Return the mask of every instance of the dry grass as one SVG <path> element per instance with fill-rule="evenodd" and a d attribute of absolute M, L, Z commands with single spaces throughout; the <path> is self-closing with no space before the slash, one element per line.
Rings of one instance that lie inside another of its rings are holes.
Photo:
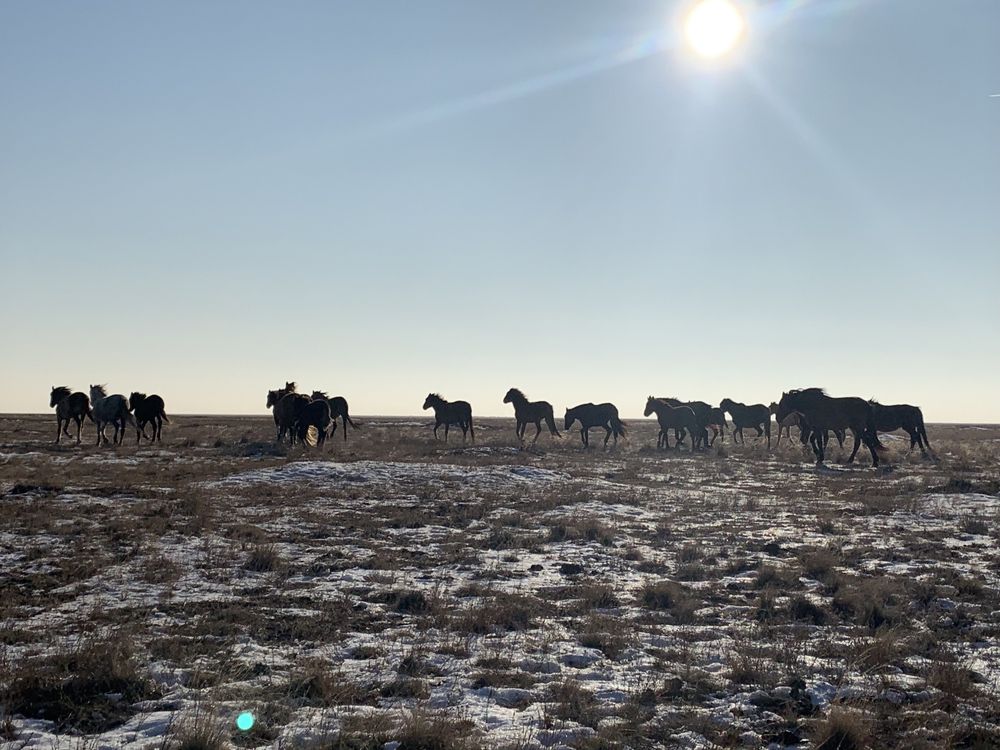
<path fill-rule="evenodd" d="M 707 747 L 747 746 L 743 733 L 787 745 L 903 748 L 994 747 L 1000 720 L 994 699 L 1000 658 L 981 644 L 1000 640 L 1000 563 L 995 496 L 1000 489 L 1000 433 L 933 427 L 939 464 L 894 451 L 895 472 L 877 475 L 864 468 L 817 472 L 797 445 L 732 447 L 693 456 L 648 450 L 655 426 L 636 420 L 629 443 L 607 453 L 549 439 L 538 452 L 516 451 L 507 422 L 484 420 L 478 445 L 432 443 L 425 428 L 374 421 L 321 452 L 272 446 L 270 419 L 176 418 L 161 449 L 49 447 L 49 420 L 0 417 L 0 488 L 5 568 L 0 587 L 0 738 L 17 743 L 25 717 L 49 717 L 51 733 L 105 732 L 145 711 L 171 710 L 176 716 L 164 746 L 202 748 L 274 743 L 283 727 L 320 721 L 310 748 L 381 748 L 387 741 L 418 748 L 524 747 L 537 742 L 596 748 L 676 746 L 682 732 Z M 219 483 L 238 472 L 288 468 L 313 459 L 394 461 L 418 469 L 411 479 Z M 237 705 L 254 707 L 262 721 L 250 735 L 235 735 L 228 714 Z M 500 736 L 483 718 L 501 713 L 515 728 Z M 552 478 L 510 479 L 514 468 L 550 471 Z M 834 707 L 816 710 L 808 691 L 825 690 Z"/>

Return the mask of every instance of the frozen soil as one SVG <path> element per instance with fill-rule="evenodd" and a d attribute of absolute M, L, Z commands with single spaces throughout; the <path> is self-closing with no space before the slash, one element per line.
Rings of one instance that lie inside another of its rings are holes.
<path fill-rule="evenodd" d="M 720 446 L 701 454 L 655 451 L 655 425 L 636 420 L 619 448 L 580 450 L 578 434 L 539 439 L 539 450 L 519 451 L 510 421 L 484 420 L 476 446 L 435 442 L 422 420 L 369 420 L 344 443 L 339 432 L 323 451 L 273 446 L 271 418 L 179 417 L 166 428 L 163 446 L 108 448 L 50 444 L 54 418 L 9 416 L 0 418 L 0 741 L 24 748 L 312 747 L 317 748 L 761 747 L 884 748 L 994 747 L 1000 744 L 1000 427 L 931 426 L 936 462 L 905 451 L 908 441 L 887 439 L 891 471 L 836 464 L 817 470 L 799 444 Z M 233 723 L 240 711 L 253 711 L 257 725 L 243 733 Z"/>

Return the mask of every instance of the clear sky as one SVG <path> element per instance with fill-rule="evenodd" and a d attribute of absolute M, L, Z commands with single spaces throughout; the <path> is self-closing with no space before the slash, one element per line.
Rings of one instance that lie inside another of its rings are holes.
<path fill-rule="evenodd" d="M 159 392 L 171 413 L 264 413 L 265 392 L 289 379 L 347 396 L 356 414 L 417 414 L 428 390 L 469 400 L 479 415 L 511 413 L 500 399 L 512 384 L 561 410 L 580 401 L 615 401 L 624 415 L 640 415 L 647 394 L 769 403 L 786 388 L 822 385 L 832 393 L 921 404 L 929 421 L 1000 421 L 1000 303 L 1000 89 L 1000 3 L 995 0 L 781 0 L 744 3 L 750 31 L 739 53 L 713 65 L 694 61 L 677 43 L 680 3 L 591 0 L 304 2 L 0 2 L 0 412 L 45 412 L 50 385 L 106 382 L 113 392 Z"/>

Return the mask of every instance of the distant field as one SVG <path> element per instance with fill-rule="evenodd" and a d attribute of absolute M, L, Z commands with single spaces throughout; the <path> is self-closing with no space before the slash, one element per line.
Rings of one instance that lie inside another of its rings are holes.
<path fill-rule="evenodd" d="M 989 748 L 1000 743 L 1000 426 L 928 425 L 936 463 L 907 453 L 908 439 L 888 437 L 890 471 L 872 470 L 862 450 L 857 465 L 816 467 L 797 439 L 769 452 L 759 441 L 734 447 L 730 438 L 706 453 L 658 452 L 654 420 L 628 420 L 629 439 L 614 450 L 581 450 L 577 430 L 556 441 L 544 433 L 536 451 L 518 451 L 511 420 L 481 420 L 475 444 L 434 442 L 427 418 L 363 418 L 345 446 L 339 430 L 323 450 L 275 447 L 271 417 L 173 417 L 162 444 L 96 449 L 92 424 L 85 425 L 83 445 L 53 445 L 55 417 L 7 415 L 0 418 L 0 737 L 16 748 L 219 748 L 224 747 L 399 748 L 756 748 Z M 253 730 L 240 732 L 233 721 L 245 709 L 257 716 Z"/>

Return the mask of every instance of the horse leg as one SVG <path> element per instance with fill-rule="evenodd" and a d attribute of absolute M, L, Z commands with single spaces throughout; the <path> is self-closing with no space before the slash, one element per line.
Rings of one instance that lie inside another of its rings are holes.
<path fill-rule="evenodd" d="M 447 444 L 448 440 L 449 428 L 449 423 L 445 421 L 444 427 L 445 427 L 444 440 Z"/>
<path fill-rule="evenodd" d="M 60 444 L 60 438 L 62 430 L 62 421 L 60 417 L 57 417 L 57 430 L 55 442 L 56 444 Z"/>
<path fill-rule="evenodd" d="M 536 429 L 536 433 L 534 437 L 532 443 L 532 447 L 536 443 L 541 431 L 541 418 L 535 422 Z"/>
<path fill-rule="evenodd" d="M 866 446 L 868 447 L 871 454 L 873 467 L 878 467 L 880 463 L 877 451 L 878 445 L 877 432 L 873 433 L 866 430 L 863 434 Z"/>
<path fill-rule="evenodd" d="M 581 428 L 581 440 L 584 447 L 589 447 L 589 437 L 587 428 Z"/>
<path fill-rule="evenodd" d="M 811 430 L 810 439 L 817 461 L 817 465 L 823 464 L 825 457 L 825 452 L 821 434 L 818 430 Z"/>
<path fill-rule="evenodd" d="M 862 442 L 862 432 L 855 428 L 852 428 L 852 432 L 854 437 L 852 452 L 846 463 L 850 464 L 853 463 L 859 448 Z"/>

